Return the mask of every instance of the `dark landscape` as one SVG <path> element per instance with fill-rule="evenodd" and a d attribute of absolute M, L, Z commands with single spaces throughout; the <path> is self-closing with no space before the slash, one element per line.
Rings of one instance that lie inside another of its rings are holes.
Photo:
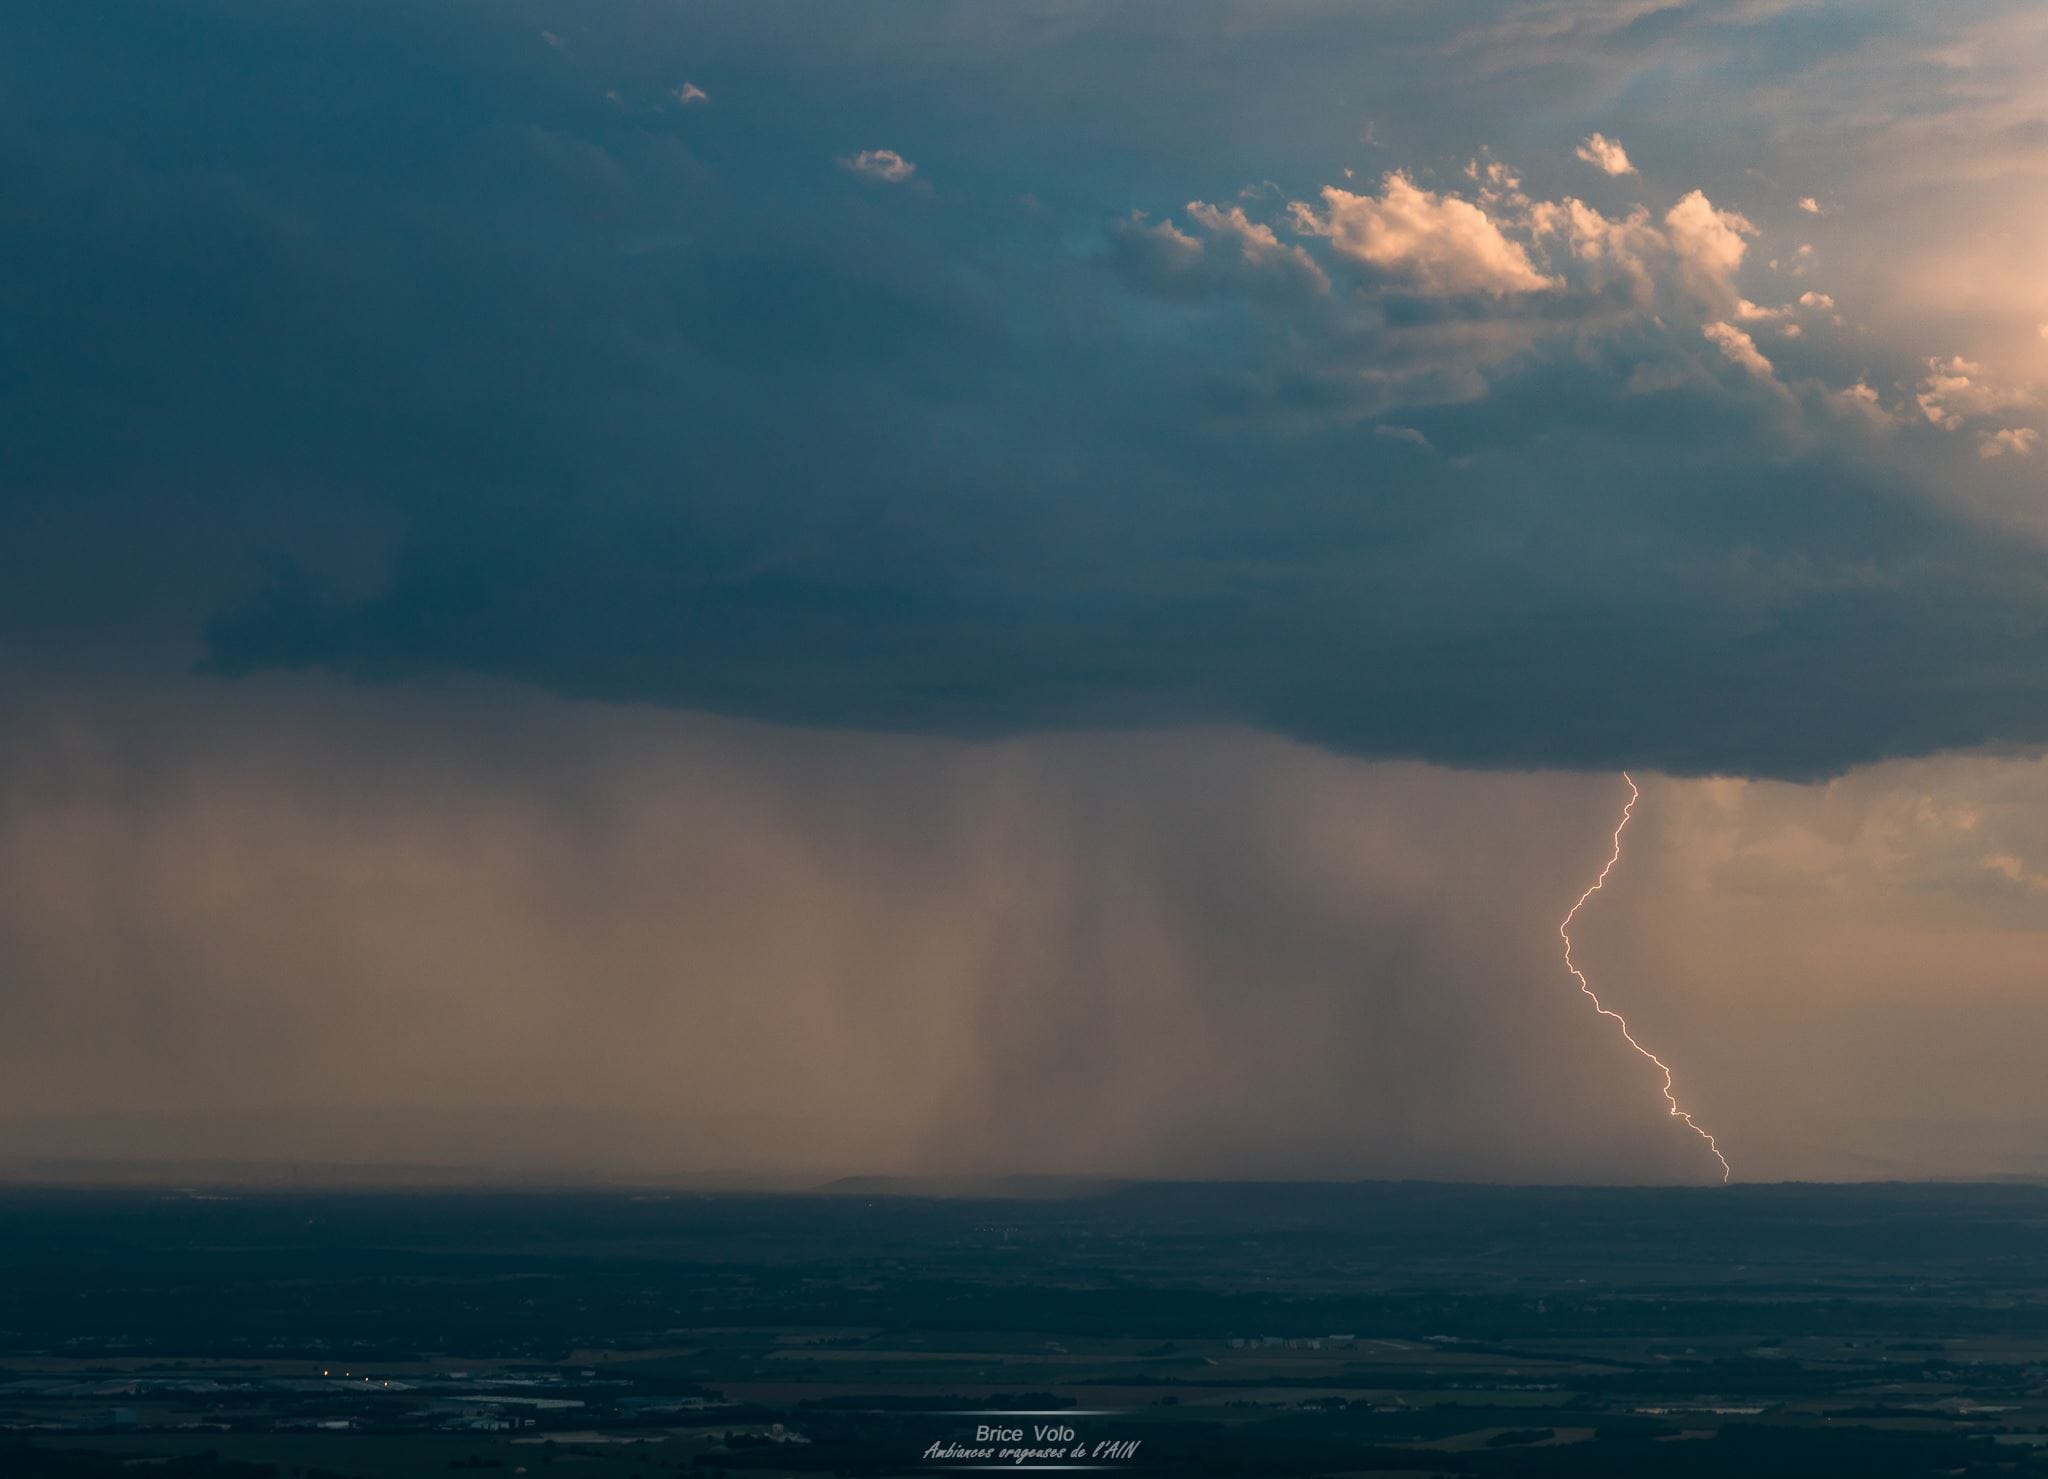
<path fill-rule="evenodd" d="M 919 1196 L 891 1183 L 845 1183 L 816 1195 L 15 1190 L 0 1198 L 0 1472 L 12 1476 L 424 1476 L 477 1471 L 574 1476 L 908 1474 L 945 1471 L 927 1451 L 990 1426 L 1070 1428 L 1072 1445 L 1137 1444 L 1096 1464 L 1100 1471 L 1198 1475 L 1959 1474 L 2048 1472 L 2048 1190 L 2024 1185 L 1795 1185 L 1694 1189 L 1505 1188 L 1432 1184 L 1014 1184 L 977 1196 Z"/>

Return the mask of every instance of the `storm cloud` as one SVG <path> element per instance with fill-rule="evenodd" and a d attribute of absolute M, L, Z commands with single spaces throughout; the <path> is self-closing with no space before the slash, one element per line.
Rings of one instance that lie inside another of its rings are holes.
<path fill-rule="evenodd" d="M 1563 973 L 1555 926 L 1605 853 L 1628 766 L 1645 790 L 1627 858 L 1574 941 L 1745 1177 L 2039 1173 L 2048 649 L 2048 25 L 2037 7 L 1665 0 L 920 3 L 126 0 L 24 10 L 0 56 L 0 518 L 0 1175 L 36 1158 L 332 1161 L 544 1175 L 812 1177 L 854 1171 L 1716 1180 L 1718 1169 Z"/>
<path fill-rule="evenodd" d="M 48 9 L 16 20 L 5 68 L 9 352 L 0 617 L 16 638 L 120 663 L 172 654 L 217 677 L 307 667 L 378 681 L 469 673 L 563 693 L 815 725 L 975 736 L 1072 727 L 1249 724 L 1352 753 L 1505 767 L 1653 765 L 1672 772 L 1815 776 L 1884 757 L 2048 738 L 2048 584 L 2031 433 L 2048 346 L 1995 333 L 1972 302 L 1937 320 L 1891 291 L 1930 251 L 1887 217 L 1914 199 L 1975 221 L 2045 166 L 2022 83 L 1967 180 L 1939 169 L 1942 136 L 1982 111 L 1909 7 L 1554 6 L 1545 25 L 1477 6 L 1170 8 L 429 4 L 331 10 L 189 3 Z M 1919 89 L 1896 121 L 1853 120 L 1841 74 L 1881 70 Z M 2015 9 L 1973 22 L 1984 62 L 2043 43 Z M 1961 356 L 2003 389 L 1996 405 L 1926 384 L 1930 359 Z M 1574 156 L 1586 138 L 1627 137 L 1634 174 L 1600 177 Z M 1429 85 L 1485 77 L 1466 111 L 1429 106 Z M 1795 180 L 1736 165 L 1764 143 Z"/>

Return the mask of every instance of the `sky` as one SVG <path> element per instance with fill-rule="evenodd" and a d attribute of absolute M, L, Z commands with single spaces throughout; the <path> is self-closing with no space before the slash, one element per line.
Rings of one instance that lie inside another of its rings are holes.
<path fill-rule="evenodd" d="M 1564 971 L 1555 925 L 1604 860 L 1631 772 L 1643 789 L 1622 865 L 1573 930 L 1578 956 L 1745 1178 L 2040 1174 L 2048 905 L 2048 190 L 2048 16 L 2037 6 L 1722 0 L 817 3 L 140 0 L 19 16 L 0 60 L 0 682 L 0 1127 L 14 1156 L 491 1165 L 513 1173 L 1303 1175 L 1714 1182 L 1719 1171 Z"/>

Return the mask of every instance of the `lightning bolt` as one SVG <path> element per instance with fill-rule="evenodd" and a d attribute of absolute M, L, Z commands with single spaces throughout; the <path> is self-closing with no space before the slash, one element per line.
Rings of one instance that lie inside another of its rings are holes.
<path fill-rule="evenodd" d="M 1665 1075 L 1662 1092 L 1671 1116 L 1679 1118 L 1702 1139 L 1721 1166 L 1724 1184 L 1730 1180 L 1732 1169 L 1713 1136 L 1682 1108 L 1675 1096 L 1672 1068 L 1634 1037 L 1624 1017 L 1603 1005 L 1591 988 L 1586 976 L 1573 959 L 1569 926 L 1589 900 L 1602 888 L 1621 856 L 1621 838 L 1641 792 L 1625 770 L 1623 776 L 1632 793 L 1614 831 L 1611 855 L 1595 880 L 1579 897 L 1559 925 L 1558 932 L 1562 941 L 1565 966 L 1577 980 L 1579 988 L 1600 1015 L 1612 1019 L 1618 1026 L 1624 1039 L 1635 1052 L 1655 1065 Z"/>

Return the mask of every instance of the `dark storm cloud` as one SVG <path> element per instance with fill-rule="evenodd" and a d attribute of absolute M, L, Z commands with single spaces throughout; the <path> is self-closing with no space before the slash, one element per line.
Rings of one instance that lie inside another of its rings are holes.
<path fill-rule="evenodd" d="M 1753 378 L 1653 303 L 1624 327 L 1616 288 L 1572 282 L 1530 308 L 1401 293 L 1402 259 L 1364 268 L 1281 228 L 1271 247 L 1253 235 L 1357 161 L 1362 177 L 1396 165 L 1355 143 L 1366 120 L 1449 163 L 1515 126 L 1508 101 L 1451 121 L 1400 73 L 1407 54 L 1497 77 L 1504 52 L 1607 37 L 1617 58 L 1732 21 L 1729 6 L 1617 19 L 1611 6 L 1535 7 L 1548 26 L 1489 41 L 1493 11 L 1250 14 L 1007 8 L 408 4 L 316 10 L 189 3 L 49 8 L 14 20 L 0 92 L 7 253 L 0 618 L 16 637 L 121 650 L 184 631 L 210 673 L 316 666 L 370 679 L 484 673 L 571 694 L 821 724 L 960 732 L 1170 721 L 1254 723 L 1352 751 L 1476 763 L 1821 773 L 1880 756 L 2048 736 L 2048 556 L 1945 498 L 1943 463 L 1873 453 L 1827 418 L 1821 389 L 1861 374 L 1838 353 L 1764 341 L 1785 382 Z M 1138 236 L 1133 209 L 1198 243 L 1200 272 L 1175 277 L 1172 239 Z M 1808 57 L 1843 38 L 1794 17 L 1788 54 Z M 1519 151 L 1570 161 L 1576 117 Z M 916 171 L 843 164 L 886 148 Z M 1912 355 L 1877 347 L 1864 356 L 1908 376 Z"/>

